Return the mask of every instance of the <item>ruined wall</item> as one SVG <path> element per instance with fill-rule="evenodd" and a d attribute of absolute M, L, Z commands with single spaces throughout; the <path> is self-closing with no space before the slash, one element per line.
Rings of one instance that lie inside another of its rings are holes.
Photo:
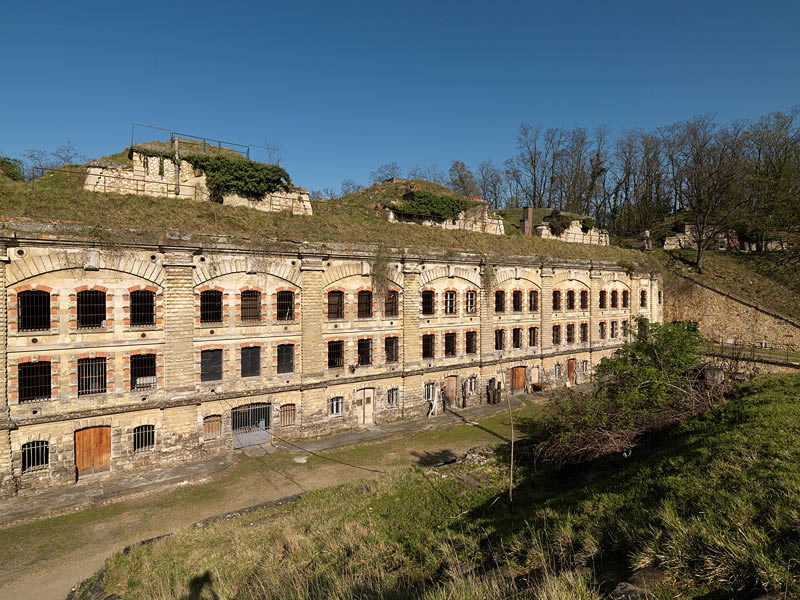
<path fill-rule="evenodd" d="M 558 236 L 553 235 L 548 225 L 544 224 L 537 225 L 533 227 L 534 234 L 544 239 L 555 239 L 572 243 L 591 244 L 606 246 L 610 244 L 608 231 L 594 227 L 587 232 L 583 231 L 580 220 L 573 220 L 570 224 L 569 228 L 563 232 Z"/>
<path fill-rule="evenodd" d="M 455 230 L 461 230 L 501 235 L 505 235 L 503 219 L 497 215 L 489 215 L 487 205 L 482 205 L 460 213 L 457 219 L 427 219 L 408 216 L 396 213 L 390 209 L 385 209 L 384 214 L 387 221 L 394 222 L 412 223 L 424 226 Z"/>

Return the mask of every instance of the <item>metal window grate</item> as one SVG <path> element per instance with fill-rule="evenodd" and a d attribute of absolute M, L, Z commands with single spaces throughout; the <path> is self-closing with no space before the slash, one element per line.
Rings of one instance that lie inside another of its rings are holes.
<path fill-rule="evenodd" d="M 294 345 L 290 344 L 282 344 L 277 346 L 277 373 L 289 373 L 294 371 Z"/>
<path fill-rule="evenodd" d="M 398 404 L 399 391 L 398 388 L 390 388 L 387 393 L 387 406 L 390 408 L 396 408 Z"/>
<path fill-rule="evenodd" d="M 567 309 L 570 310 L 574 310 L 576 305 L 575 300 L 575 293 L 572 289 L 567 292 Z"/>
<path fill-rule="evenodd" d="M 358 365 L 367 365 L 371 364 L 372 360 L 372 340 L 366 339 L 359 339 L 357 347 L 358 351 Z"/>
<path fill-rule="evenodd" d="M 456 292 L 452 291 L 446 291 L 445 294 L 445 314 L 456 314 Z"/>
<path fill-rule="evenodd" d="M 343 396 L 337 396 L 329 399 L 328 404 L 328 411 L 330 416 L 342 416 Z"/>
<path fill-rule="evenodd" d="M 32 362 L 18 364 L 18 390 L 20 403 L 33 402 L 48 400 L 51 395 L 51 363 L 46 361 Z"/>
<path fill-rule="evenodd" d="M 154 425 L 144 425 L 133 428 L 133 453 L 141 453 L 153 450 L 155 445 L 155 429 Z"/>
<path fill-rule="evenodd" d="M 389 337 L 385 339 L 385 354 L 387 363 L 397 362 L 399 359 L 399 341 L 398 337 Z"/>
<path fill-rule="evenodd" d="M 282 291 L 277 293 L 276 303 L 277 315 L 277 320 L 286 321 L 294 320 L 294 293 L 289 291 Z"/>
<path fill-rule="evenodd" d="M 77 324 L 78 328 L 100 328 L 105 325 L 106 315 L 106 292 L 95 290 L 81 291 L 77 295 Z"/>
<path fill-rule="evenodd" d="M 49 441 L 34 441 L 22 444 L 22 473 L 40 470 L 47 469 L 49 465 Z"/>
<path fill-rule="evenodd" d="M 132 327 L 150 326 L 155 324 L 155 293 L 145 290 L 131 291 L 130 298 L 130 323 Z"/>
<path fill-rule="evenodd" d="M 621 322 L 622 326 L 622 333 L 623 337 L 627 337 L 629 334 L 629 325 L 627 320 L 625 320 Z"/>
<path fill-rule="evenodd" d="M 385 317 L 393 317 L 398 316 L 399 312 L 399 296 L 398 292 L 394 291 L 388 291 L 385 302 Z"/>
<path fill-rule="evenodd" d="M 223 351 L 220 349 L 213 349 L 211 350 L 205 350 L 201 351 L 201 382 L 222 380 L 222 373 Z"/>
<path fill-rule="evenodd" d="M 435 336 L 432 334 L 422 335 L 422 358 L 434 358 L 435 350 Z"/>
<path fill-rule="evenodd" d="M 260 360 L 261 354 L 261 347 L 259 346 L 241 348 L 241 377 L 256 377 L 261 375 L 261 364 Z"/>
<path fill-rule="evenodd" d="M 617 337 L 618 331 L 618 325 L 617 321 L 613 321 L 611 322 L 610 331 L 610 338 L 612 338 L 613 339 Z"/>
<path fill-rule="evenodd" d="M 528 341 L 529 346 L 534 347 L 538 345 L 538 328 L 534 327 L 530 327 L 529 330 L 529 343 Z"/>
<path fill-rule="evenodd" d="M 529 294 L 529 311 L 538 311 L 539 297 L 538 291 L 532 290 Z"/>
<path fill-rule="evenodd" d="M 610 298 L 610 302 L 611 308 L 617 308 L 618 306 L 618 292 L 614 289 L 611 293 Z"/>
<path fill-rule="evenodd" d="M 505 312 L 505 292 L 501 291 L 495 291 L 495 312 Z"/>
<path fill-rule="evenodd" d="M 280 421 L 282 427 L 287 426 L 291 426 L 295 424 L 296 412 L 296 408 L 294 404 L 288 404 L 280 406 Z"/>
<path fill-rule="evenodd" d="M 242 292 L 241 293 L 241 320 L 244 322 L 261 322 L 261 292 L 254 290 L 247 290 Z"/>
<path fill-rule="evenodd" d="M 203 423 L 203 431 L 205 440 L 215 439 L 221 435 L 222 427 L 222 419 L 220 415 L 212 415 L 204 418 Z"/>
<path fill-rule="evenodd" d="M 599 325 L 599 338 L 601 339 L 605 339 L 606 337 L 606 323 L 604 322 L 600 322 Z"/>
<path fill-rule="evenodd" d="M 200 319 L 201 323 L 215 323 L 222 322 L 222 292 L 214 290 L 208 290 L 200 293 Z"/>
<path fill-rule="evenodd" d="M 360 291 L 358 294 L 358 318 L 372 318 L 372 292 L 366 291 Z"/>
<path fill-rule="evenodd" d="M 467 354 L 473 354 L 477 353 L 477 332 L 471 331 L 466 333 L 466 347 L 465 349 Z"/>
<path fill-rule="evenodd" d="M 561 309 L 561 292 L 555 289 L 552 293 L 552 310 L 557 311 Z"/>
<path fill-rule="evenodd" d="M 522 291 L 514 291 L 512 297 L 512 306 L 514 312 L 522 312 Z"/>
<path fill-rule="evenodd" d="M 261 431 L 265 431 L 270 428 L 271 404 L 265 403 L 254 403 L 232 409 L 231 414 L 231 419 L 232 429 L 234 433 L 243 433 Z"/>
<path fill-rule="evenodd" d="M 580 306 L 581 310 L 588 310 L 589 306 L 588 295 L 588 291 L 584 290 L 580 292 Z"/>
<path fill-rule="evenodd" d="M 328 319 L 340 319 L 344 318 L 344 293 L 340 291 L 332 291 L 328 293 Z"/>
<path fill-rule="evenodd" d="M 566 326 L 566 341 L 569 345 L 575 342 L 575 325 L 571 323 Z"/>
<path fill-rule="evenodd" d="M 105 393 L 107 389 L 106 372 L 106 358 L 87 358 L 78 360 L 78 396 L 93 394 Z"/>
<path fill-rule="evenodd" d="M 18 313 L 18 331 L 33 331 L 50 329 L 51 322 L 50 307 L 50 294 L 43 291 L 30 290 L 21 292 L 17 295 Z"/>
<path fill-rule="evenodd" d="M 624 308 L 628 308 L 629 306 L 629 293 L 627 290 L 623 290 L 622 295 L 622 307 Z"/>
<path fill-rule="evenodd" d="M 156 387 L 157 383 L 156 354 L 143 354 L 141 355 L 130 356 L 131 387 L 132 390 L 152 389 Z"/>
<path fill-rule="evenodd" d="M 330 341 L 328 344 L 328 368 L 340 368 L 344 367 L 344 341 Z"/>
<path fill-rule="evenodd" d="M 580 328 L 580 341 L 583 342 L 587 342 L 588 340 L 588 324 L 586 323 L 581 323 Z"/>
<path fill-rule="evenodd" d="M 522 328 L 514 328 L 512 331 L 512 341 L 513 347 L 518 349 L 522 347 Z"/>
<path fill-rule="evenodd" d="M 435 292 L 427 290 L 422 292 L 422 313 L 426 315 L 433 315 L 435 312 Z"/>
<path fill-rule="evenodd" d="M 456 356 L 456 342 L 457 338 L 455 333 L 445 333 L 445 347 L 444 352 L 445 356 L 450 357 Z"/>
<path fill-rule="evenodd" d="M 495 350 L 503 350 L 505 345 L 505 330 L 500 329 L 495 331 Z"/>
<path fill-rule="evenodd" d="M 560 325 L 554 325 L 552 328 L 552 341 L 553 345 L 559 345 L 561 342 L 561 329 Z"/>
<path fill-rule="evenodd" d="M 476 292 L 472 291 L 467 291 L 465 298 L 465 312 L 469 314 L 474 314 L 476 311 L 476 300 L 477 296 Z"/>

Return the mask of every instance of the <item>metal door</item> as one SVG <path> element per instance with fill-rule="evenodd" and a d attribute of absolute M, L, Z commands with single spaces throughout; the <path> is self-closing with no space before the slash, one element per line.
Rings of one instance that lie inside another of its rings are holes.
<path fill-rule="evenodd" d="M 234 449 L 258 444 L 269 443 L 271 439 L 269 430 L 270 426 L 271 404 L 267 403 L 255 403 L 231 409 L 231 419 Z"/>
<path fill-rule="evenodd" d="M 87 428 L 75 431 L 74 438 L 75 462 L 79 477 L 91 473 L 110 470 L 110 426 L 100 426 Z"/>

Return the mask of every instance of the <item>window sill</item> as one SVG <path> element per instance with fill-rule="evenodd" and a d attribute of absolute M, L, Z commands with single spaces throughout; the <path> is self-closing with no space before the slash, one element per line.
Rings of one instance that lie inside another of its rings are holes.
<path fill-rule="evenodd" d="M 247 327 L 253 327 L 266 325 L 266 321 L 245 321 L 241 320 L 243 321 L 239 321 L 238 325 L 240 326 Z"/>
<path fill-rule="evenodd" d="M 100 392 L 96 392 L 78 393 L 78 399 L 89 398 L 95 398 L 105 396 L 108 394 L 108 390 Z"/>
<path fill-rule="evenodd" d="M 48 329 L 34 330 L 25 330 L 21 331 L 17 330 L 11 337 L 31 337 L 53 335 L 58 335 L 58 329 L 49 328 Z"/>

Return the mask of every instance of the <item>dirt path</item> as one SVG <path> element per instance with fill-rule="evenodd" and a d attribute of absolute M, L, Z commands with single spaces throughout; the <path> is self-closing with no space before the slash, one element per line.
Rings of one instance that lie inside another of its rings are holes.
<path fill-rule="evenodd" d="M 210 481 L 150 493 L 104 506 L 0 530 L 0 599 L 20 599 L 63 600 L 73 585 L 89 576 L 101 567 L 106 557 L 135 542 L 172 532 L 208 517 L 302 492 L 367 477 L 374 479 L 378 474 L 310 455 L 304 465 L 294 461 L 299 452 L 281 451 L 261 456 L 241 456 L 236 464 Z M 498 415 L 480 420 L 480 426 L 465 424 L 411 434 L 321 453 L 342 462 L 385 471 L 414 464 L 432 464 L 461 454 L 471 447 L 499 442 L 507 435 L 508 416 Z M 533 408 L 527 405 L 519 410 L 520 416 Z"/>

